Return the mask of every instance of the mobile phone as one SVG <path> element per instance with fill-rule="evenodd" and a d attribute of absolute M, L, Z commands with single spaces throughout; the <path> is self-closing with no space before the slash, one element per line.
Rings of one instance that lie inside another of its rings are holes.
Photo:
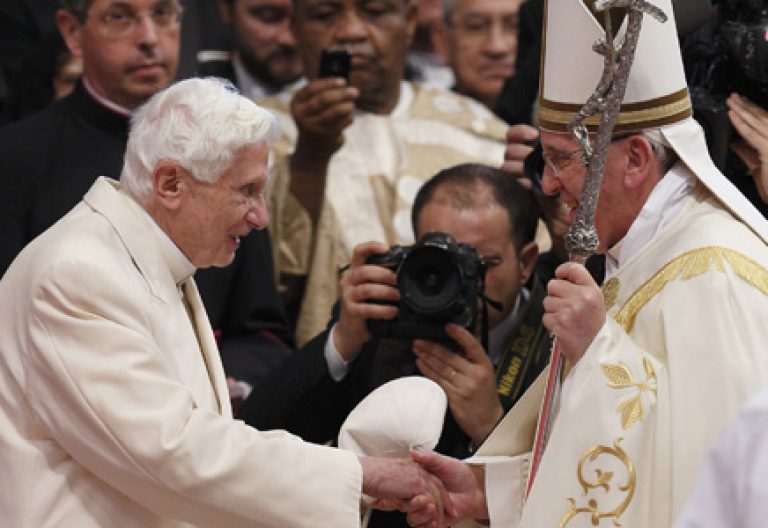
<path fill-rule="evenodd" d="M 336 47 L 331 47 L 323 49 L 321 57 L 319 73 L 319 77 L 341 77 L 349 81 L 349 74 L 351 58 L 350 54 L 346 48 Z"/>

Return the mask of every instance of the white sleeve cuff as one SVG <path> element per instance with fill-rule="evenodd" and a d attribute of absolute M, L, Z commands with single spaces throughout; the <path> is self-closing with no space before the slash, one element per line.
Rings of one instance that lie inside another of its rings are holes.
<path fill-rule="evenodd" d="M 525 499 L 526 488 L 530 463 L 530 453 L 522 455 L 509 457 L 505 456 L 478 456 L 465 460 L 471 464 L 483 464 L 485 468 L 485 477 L 486 499 L 491 528 L 495 527 L 504 528 L 518 528 Z"/>
<path fill-rule="evenodd" d="M 339 382 L 344 379 L 348 371 L 348 366 L 349 362 L 345 361 L 336 348 L 333 340 L 333 336 L 337 326 L 335 324 L 329 333 L 324 350 L 324 354 L 330 375 L 334 381 Z"/>

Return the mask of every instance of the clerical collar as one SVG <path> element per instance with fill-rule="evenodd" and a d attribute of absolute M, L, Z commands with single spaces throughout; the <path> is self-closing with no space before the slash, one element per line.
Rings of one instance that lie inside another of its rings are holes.
<path fill-rule="evenodd" d="M 495 367 L 505 351 L 510 336 L 517 326 L 522 316 L 522 312 L 521 308 L 530 296 L 530 292 L 525 288 L 521 288 L 515 301 L 514 306 L 505 319 L 500 322 L 497 326 L 490 330 L 489 335 L 489 346 L 488 354 Z M 494 309 L 489 306 L 489 310 Z"/>
<path fill-rule="evenodd" d="M 238 88 L 241 93 L 252 100 L 257 101 L 274 94 L 280 91 L 280 89 L 273 89 L 257 78 L 250 74 L 244 65 L 241 57 L 238 52 L 233 52 L 232 63 L 235 74 L 236 83 Z"/>
<path fill-rule="evenodd" d="M 637 254 L 660 230 L 676 217 L 685 200 L 692 195 L 696 179 L 684 163 L 678 161 L 655 186 L 624 238 L 606 252 L 606 277 L 610 277 L 617 272 L 621 265 Z"/>
<path fill-rule="evenodd" d="M 193 264 L 184 254 L 168 235 L 165 231 L 161 229 L 154 219 L 143 207 L 139 206 L 138 209 L 148 220 L 157 235 L 161 245 L 161 249 L 165 255 L 169 266 L 172 271 L 173 279 L 178 287 L 196 272 L 196 268 Z"/>
<path fill-rule="evenodd" d="M 86 77 L 82 78 L 83 85 L 91 97 L 104 107 L 112 111 L 125 117 L 130 118 L 132 114 L 132 111 L 111 101 L 100 94 L 96 90 L 90 83 Z"/>

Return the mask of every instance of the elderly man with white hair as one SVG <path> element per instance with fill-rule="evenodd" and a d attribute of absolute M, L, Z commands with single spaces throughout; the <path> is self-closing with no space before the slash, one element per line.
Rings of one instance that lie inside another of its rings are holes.
<path fill-rule="evenodd" d="M 381 460 L 305 443 L 284 432 L 260 432 L 232 419 L 225 376 L 192 275 L 198 267 L 225 266 L 233 260 L 241 237 L 268 224 L 264 198 L 270 138 L 276 134 L 273 116 L 217 80 L 190 79 L 155 95 L 134 117 L 121 182 L 99 178 L 73 211 L 22 250 L 0 283 L 0 474 L 0 517 L 5 525 L 20 528 L 67 526 L 86 528 L 121 526 L 279 527 L 358 526 L 361 493 L 394 501 L 419 493 L 436 493 L 435 482 L 410 460 Z"/>

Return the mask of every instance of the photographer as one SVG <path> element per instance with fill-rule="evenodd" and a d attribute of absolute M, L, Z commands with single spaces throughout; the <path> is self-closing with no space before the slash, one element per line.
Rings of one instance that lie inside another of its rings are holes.
<path fill-rule="evenodd" d="M 396 307 L 379 302 L 399 300 L 401 294 L 396 287 L 396 273 L 387 267 L 367 263 L 371 257 L 388 251 L 386 244 L 371 242 L 356 246 L 350 267 L 341 280 L 342 295 L 337 307 L 338 321 L 297 353 L 288 358 L 280 371 L 272 374 L 266 385 L 256 388 L 238 416 L 256 428 L 285 428 L 311 441 L 324 442 L 334 439 L 345 417 L 363 397 L 388 380 L 419 372 L 435 381 L 445 390 L 450 410 L 437 450 L 456 457 L 468 456 L 471 445 L 478 445 L 539 373 L 549 359 L 548 334 L 541 329 L 543 290 L 538 283 L 531 292 L 522 287 L 530 277 L 539 250 L 533 241 L 538 213 L 532 195 L 502 170 L 475 164 L 463 164 L 441 171 L 421 188 L 413 204 L 412 223 L 417 240 L 429 233 L 442 230 L 461 243 L 471 243 L 489 266 L 485 279 L 485 296 L 501 304 L 501 310 L 488 306 L 489 348 L 487 355 L 473 333 L 482 325 L 467 329 L 453 324 L 447 331 L 461 349 L 458 353 L 436 342 L 371 336 L 368 319 L 391 320 L 399 313 Z"/>

